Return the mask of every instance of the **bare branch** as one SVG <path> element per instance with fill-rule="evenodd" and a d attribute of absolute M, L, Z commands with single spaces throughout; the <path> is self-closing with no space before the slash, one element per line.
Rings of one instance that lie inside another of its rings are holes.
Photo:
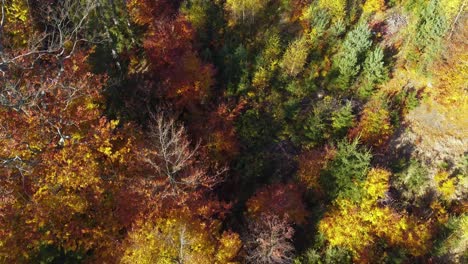
<path fill-rule="evenodd" d="M 187 191 L 202 187 L 210 189 L 219 182 L 219 176 L 224 170 L 215 175 L 209 175 L 208 170 L 196 160 L 197 152 L 200 145 L 199 143 L 192 148 L 190 142 L 187 138 L 186 132 L 183 126 L 177 125 L 173 119 L 166 118 L 163 114 L 153 115 L 148 135 L 151 145 L 142 156 L 143 161 L 147 164 L 154 170 L 155 174 L 150 177 L 155 178 L 165 177 L 165 186 L 164 195 L 178 195 Z"/>
<path fill-rule="evenodd" d="M 246 243 L 247 259 L 248 263 L 269 264 L 285 264 L 293 262 L 293 255 L 294 247 L 291 241 L 294 233 L 293 228 L 288 223 L 286 219 L 281 219 L 277 216 L 268 214 L 263 214 L 260 218 L 249 222 L 248 228 L 248 232 L 245 239 Z"/>
<path fill-rule="evenodd" d="M 91 36 L 85 35 L 85 31 L 89 33 L 88 26 L 89 17 L 96 9 L 98 0 L 77 1 L 73 0 L 63 0 L 52 6 L 45 6 L 39 13 L 40 21 L 43 25 L 43 31 L 31 34 L 28 44 L 28 48 L 20 52 L 11 50 L 8 55 L 0 48 L 0 67 L 5 67 L 12 64 L 19 68 L 32 67 L 29 65 L 21 65 L 20 61 L 27 59 L 29 63 L 33 64 L 44 55 L 50 55 L 61 61 L 68 59 L 73 55 L 80 43 L 100 43 L 109 41 L 109 38 L 104 36 L 106 34 L 99 34 Z M 2 27 L 4 20 L 4 0 L 2 0 Z M 5 74 L 5 70 L 1 69 L 2 73 Z"/>

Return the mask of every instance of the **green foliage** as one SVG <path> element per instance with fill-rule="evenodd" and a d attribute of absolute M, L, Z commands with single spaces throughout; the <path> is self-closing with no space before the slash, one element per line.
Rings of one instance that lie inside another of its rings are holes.
<path fill-rule="evenodd" d="M 419 20 L 417 25 L 418 31 L 417 29 L 416 42 L 420 48 L 424 49 L 437 43 L 442 37 L 447 29 L 446 19 L 440 9 L 439 0 L 430 0 L 419 16 Z"/>
<path fill-rule="evenodd" d="M 354 125 L 354 115 L 352 112 L 352 107 L 350 102 L 343 104 L 329 97 L 327 97 L 322 100 L 317 102 L 306 116 L 304 120 L 298 120 L 299 126 L 298 130 L 303 133 L 303 137 L 296 140 L 298 144 L 303 144 L 310 148 L 322 143 L 325 140 L 333 138 L 340 138 L 345 135 L 348 129 Z"/>
<path fill-rule="evenodd" d="M 337 20 L 332 26 L 330 30 L 332 36 L 337 37 L 341 35 L 346 32 L 346 25 L 344 21 L 344 20 L 339 19 L 341 20 Z"/>
<path fill-rule="evenodd" d="M 255 88 L 260 89 L 264 89 L 268 87 L 271 83 L 279 66 L 279 62 L 282 49 L 281 44 L 281 40 L 277 32 L 273 31 L 269 31 L 265 34 L 267 35 L 264 46 L 261 52 L 256 59 L 256 69 L 253 75 L 252 80 L 252 84 Z"/>
<path fill-rule="evenodd" d="M 443 261 L 453 263 L 465 263 L 468 258 L 468 252 L 467 254 L 468 246 L 468 239 L 467 235 L 468 227 L 468 215 L 466 214 L 460 215 L 462 216 L 451 217 L 447 223 L 442 226 L 441 230 L 435 244 L 435 254 Z"/>
<path fill-rule="evenodd" d="M 310 12 L 312 16 L 310 19 L 310 23 L 313 30 L 311 33 L 312 35 L 312 32 L 318 36 L 322 36 L 325 32 L 329 27 L 331 22 L 331 18 L 329 14 L 329 13 L 322 9 L 315 8 L 315 6 L 311 4 L 309 13 Z"/>
<path fill-rule="evenodd" d="M 384 55 L 383 51 L 381 47 L 376 47 L 373 51 L 369 52 L 364 62 L 362 75 L 364 80 L 362 84 L 359 89 L 359 95 L 363 97 L 369 97 L 373 90 L 375 85 L 383 82 L 388 79 L 388 72 L 384 64 Z"/>
<path fill-rule="evenodd" d="M 222 74 L 224 78 L 227 82 L 227 90 L 229 94 L 236 95 L 246 90 L 248 86 L 249 74 L 247 67 L 248 59 L 248 52 L 244 45 L 240 44 L 238 46 L 234 46 L 228 45 L 224 46 L 223 54 L 224 58 L 224 70 Z"/>
<path fill-rule="evenodd" d="M 326 113 L 324 108 L 320 107 L 315 107 L 309 116 L 306 120 L 303 126 L 305 138 L 311 143 L 308 144 L 312 146 L 319 143 L 323 140 L 325 136 L 326 126 Z"/>
<path fill-rule="evenodd" d="M 121 69 L 127 62 L 121 57 L 119 55 L 129 51 L 133 48 L 135 48 L 140 40 L 142 30 L 133 25 L 130 24 L 130 20 L 125 4 L 119 1 L 103 1 L 92 14 L 89 22 L 91 28 L 96 29 L 90 34 L 101 34 L 107 37 L 109 41 L 103 41 L 97 45 L 96 44 L 95 51 L 91 54 L 90 61 L 94 72 L 99 73 L 108 73 L 111 77 L 121 73 L 122 69 Z"/>
<path fill-rule="evenodd" d="M 442 139 L 453 135 L 444 132 L 425 140 L 440 128 L 463 123 L 449 109 L 433 131 L 426 130 L 434 113 L 443 112 L 435 103 L 422 112 L 421 108 L 431 96 L 447 104 L 464 104 L 464 38 L 466 34 L 465 0 L 205 0 L 50 1 L 4 0 L 5 18 L 0 40 L 0 118 L 0 153 L 0 193 L 4 196 L 0 207 L 0 240 L 0 262 L 69 263 L 93 262 L 104 263 L 135 262 L 245 263 L 249 248 L 228 229 L 237 229 L 257 204 L 284 209 L 290 201 L 283 197 L 259 203 L 245 203 L 262 185 L 272 183 L 280 187 L 297 184 L 298 180 L 308 185 L 293 190 L 298 200 L 307 199 L 310 216 L 293 239 L 298 255 L 293 263 L 466 263 L 468 219 L 465 212 L 468 160 L 449 160 L 439 168 L 433 168 L 430 145 L 446 148 Z M 188 145 L 170 153 L 178 160 L 188 152 L 198 158 L 182 170 L 174 167 L 174 174 L 193 177 L 186 192 L 171 178 L 168 183 L 158 159 L 166 154 L 164 149 L 150 148 L 148 118 L 155 110 L 167 113 L 186 125 L 188 134 L 168 140 L 170 146 L 187 140 L 203 142 L 196 152 L 187 151 Z M 79 40 L 74 54 L 54 57 L 61 50 L 68 52 L 72 43 L 66 40 L 62 47 L 53 47 L 56 26 L 48 11 L 61 12 L 59 3 L 47 6 L 49 2 L 71 3 L 71 17 L 62 21 L 67 31 L 82 22 L 84 26 L 72 33 Z M 407 124 L 412 133 L 401 135 L 402 142 L 409 138 L 411 144 L 390 145 Z M 81 84 L 91 78 L 92 72 L 102 74 L 103 92 L 100 83 Z M 79 82 L 62 83 L 60 76 L 80 77 Z M 97 3 L 85 17 L 83 4 Z M 121 121 L 107 125 L 105 116 L 115 117 Z M 453 142 L 463 150 L 465 142 L 461 136 Z M 58 52 L 38 51 L 34 48 L 57 48 Z M 399 153 L 401 145 L 404 158 L 386 156 Z M 47 72 L 52 72 L 60 68 L 59 78 Z M 217 195 L 226 203 L 213 202 Z M 88 92 L 82 92 L 79 85 L 86 85 Z M 227 173 L 218 173 L 218 163 Z M 212 174 L 226 179 L 222 184 Z M 451 129 L 457 136 L 463 130 Z"/>
<path fill-rule="evenodd" d="M 330 198 L 334 199 L 338 198 L 349 199 L 356 201 L 360 199 L 360 185 L 365 179 L 370 166 L 371 154 L 368 150 L 362 149 L 359 148 L 357 138 L 355 140 L 351 142 L 344 140 L 338 142 L 335 156 L 332 161 L 328 164 L 326 169 L 321 178 L 321 182 L 327 191 Z"/>
<path fill-rule="evenodd" d="M 427 193 L 431 185 L 431 180 L 429 177 L 429 172 L 419 161 L 412 159 L 402 172 L 395 174 L 394 185 L 401 195 L 403 200 L 407 203 L 419 206 L 421 205 L 422 200 Z"/>
<path fill-rule="evenodd" d="M 250 148 L 255 149 L 261 149 L 267 145 L 271 144 L 276 136 L 275 123 L 268 115 L 257 110 L 251 109 L 245 112 L 239 119 L 236 125 L 238 134 L 243 143 Z"/>
<path fill-rule="evenodd" d="M 338 86 L 342 89 L 346 89 L 358 74 L 361 69 L 361 64 L 363 55 L 371 45 L 372 43 L 370 39 L 371 33 L 366 23 L 361 22 L 351 31 L 347 34 L 340 51 L 335 57 L 334 60 L 335 67 L 338 69 L 340 75 L 338 80 Z"/>
<path fill-rule="evenodd" d="M 348 102 L 348 103 L 339 109 L 333 112 L 331 118 L 332 122 L 332 126 L 334 134 L 340 136 L 344 135 L 349 128 L 353 126 L 354 122 L 354 116 L 352 112 L 352 107 L 350 102 Z"/>
<path fill-rule="evenodd" d="M 39 249 L 36 256 L 33 257 L 34 263 L 47 264 L 78 264 L 83 262 L 85 258 L 84 254 L 80 252 L 68 252 L 58 248 L 52 245 L 42 245 Z"/>
<path fill-rule="evenodd" d="M 440 50 L 442 44 L 442 40 L 448 28 L 448 24 L 446 19 L 440 7 L 439 0 L 430 0 L 422 11 L 419 15 L 419 20 L 416 27 L 417 34 L 416 32 L 415 44 L 418 49 L 423 53 L 422 57 L 425 64 L 431 63 L 437 55 Z"/>
<path fill-rule="evenodd" d="M 353 263 L 352 260 L 352 254 L 347 250 L 343 248 L 339 247 L 327 247 L 325 251 L 323 250 L 317 250 L 313 248 L 309 249 L 300 257 L 295 260 L 295 264 L 349 264 Z"/>
<path fill-rule="evenodd" d="M 181 11 L 186 15 L 191 24 L 194 28 L 203 30 L 203 29 L 206 25 L 208 16 L 207 12 L 210 7 L 211 3 L 210 1 L 198 0 L 188 0 L 184 1 L 181 7 Z"/>

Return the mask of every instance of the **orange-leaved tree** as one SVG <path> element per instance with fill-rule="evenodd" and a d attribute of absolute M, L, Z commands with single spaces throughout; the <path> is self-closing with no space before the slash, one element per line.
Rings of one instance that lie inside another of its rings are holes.
<path fill-rule="evenodd" d="M 0 139 L 1 181 L 6 201 L 1 204 L 1 224 L 4 228 L 1 233 L 0 256 L 3 260 L 29 261 L 40 248 L 53 246 L 68 251 L 85 253 L 90 250 L 101 250 L 101 257 L 106 257 L 106 250 L 114 243 L 115 237 L 125 224 L 114 217 L 114 195 L 122 186 L 122 179 L 128 168 L 133 139 L 126 131 L 125 126 L 120 127 L 117 120 L 108 120 L 102 116 L 103 99 L 100 93 L 105 79 L 89 73 L 85 54 L 80 53 L 66 61 L 60 74 L 55 75 L 53 57 L 49 60 L 51 67 L 37 67 L 30 70 L 10 71 L 8 77 L 1 80 L 6 89 L 2 91 L 2 101 L 0 105 L 1 135 Z M 16 74 L 21 74 L 22 78 L 15 82 Z"/>
<path fill-rule="evenodd" d="M 198 56 L 196 51 L 192 44 L 195 34 L 194 30 L 184 15 L 178 13 L 177 8 L 181 1 L 177 1 L 157 0 L 158 1 L 129 1 L 127 5 L 130 15 L 135 23 L 146 28 L 147 30 L 143 40 L 143 46 L 149 65 L 149 77 L 153 83 L 150 87 L 144 87 L 146 93 L 151 96 L 158 97 L 162 94 L 166 99 L 170 99 L 178 109 L 187 108 L 191 110 L 208 94 L 210 86 L 214 83 L 212 76 L 214 72 L 211 65 L 202 62 Z"/>

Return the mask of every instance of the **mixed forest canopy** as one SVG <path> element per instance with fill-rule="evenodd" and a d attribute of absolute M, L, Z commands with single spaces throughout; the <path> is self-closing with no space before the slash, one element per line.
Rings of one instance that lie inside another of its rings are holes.
<path fill-rule="evenodd" d="M 468 27 L 467 0 L 0 0 L 0 263 L 182 263 L 186 264 L 443 263 L 468 263 Z"/>

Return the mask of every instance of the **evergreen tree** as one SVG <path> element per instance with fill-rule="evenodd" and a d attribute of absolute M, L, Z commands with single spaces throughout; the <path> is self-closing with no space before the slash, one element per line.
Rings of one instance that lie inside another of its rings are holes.
<path fill-rule="evenodd" d="M 361 69 L 361 61 L 363 55 L 371 45 L 372 43 L 370 39 L 371 32 L 366 23 L 360 23 L 356 28 L 349 32 L 346 37 L 344 41 L 340 52 L 336 56 L 334 62 L 335 62 L 335 66 L 338 70 L 340 75 L 338 79 L 338 86 L 342 89 L 346 89 L 358 74 Z"/>

